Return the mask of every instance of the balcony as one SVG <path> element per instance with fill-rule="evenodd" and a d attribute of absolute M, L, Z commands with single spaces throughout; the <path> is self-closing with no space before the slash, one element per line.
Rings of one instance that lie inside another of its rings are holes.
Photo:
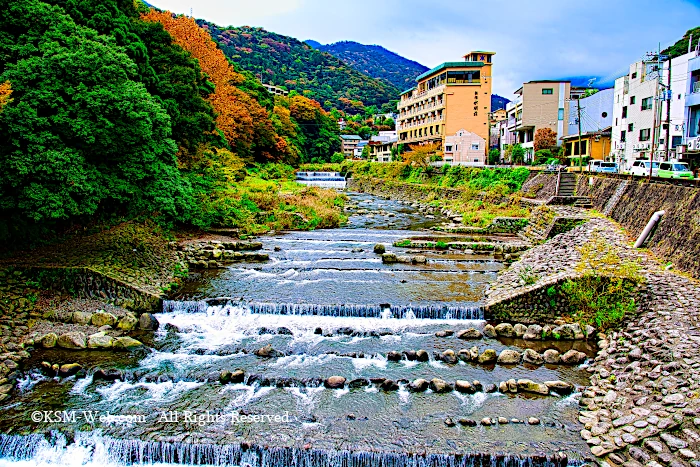
<path fill-rule="evenodd" d="M 691 93 L 700 93 L 700 80 L 693 83 L 692 84 L 691 89 Z"/>

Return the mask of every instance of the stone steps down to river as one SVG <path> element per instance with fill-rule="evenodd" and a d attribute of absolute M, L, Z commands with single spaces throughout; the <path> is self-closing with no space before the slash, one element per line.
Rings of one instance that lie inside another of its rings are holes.
<path fill-rule="evenodd" d="M 520 260 L 501 273 L 487 292 L 485 311 L 486 318 L 496 318 L 516 320 L 525 323 L 551 322 L 568 312 L 568 304 L 554 286 L 581 276 L 582 271 L 576 271 L 576 267 L 582 257 L 578 248 L 596 236 L 600 237 L 618 253 L 622 260 L 639 261 L 644 257 L 626 244 L 626 238 L 610 220 L 599 218 L 592 218 L 583 224 L 556 236 L 539 246 L 533 248 L 522 255 Z"/>
<path fill-rule="evenodd" d="M 518 235 L 525 240 L 533 244 L 539 244 L 557 235 L 568 231 L 586 221 L 589 217 L 586 211 L 574 206 L 542 205 L 533 210 L 529 224 Z"/>
<path fill-rule="evenodd" d="M 270 259 L 268 253 L 250 253 L 250 251 L 260 250 L 263 246 L 262 242 L 256 241 L 228 241 L 208 240 L 183 243 L 178 245 L 178 251 L 183 261 L 187 263 L 190 268 L 195 269 L 201 269 L 224 268 L 228 265 L 237 262 L 251 262 L 266 261 Z"/>

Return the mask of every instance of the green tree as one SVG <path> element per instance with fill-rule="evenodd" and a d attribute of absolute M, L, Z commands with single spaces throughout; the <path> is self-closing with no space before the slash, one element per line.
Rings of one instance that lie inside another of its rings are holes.
<path fill-rule="evenodd" d="M 177 147 L 171 136 L 171 120 L 161 105 L 138 81 L 138 66 L 110 39 L 78 25 L 58 7 L 35 0 L 17 0 L 8 7 L 0 9 L 0 29 L 7 32 L 0 36 L 0 82 L 11 81 L 13 89 L 12 101 L 0 116 L 0 215 L 4 224 L 0 237 L 6 238 L 20 235 L 42 223 L 45 227 L 94 215 L 129 215 L 154 212 L 174 218 L 185 219 L 191 214 L 192 200 L 190 186 L 180 178 L 175 157 Z"/>
<path fill-rule="evenodd" d="M 497 149 L 491 149 L 489 152 L 489 164 L 491 165 L 495 165 L 499 163 L 500 159 L 500 151 Z"/>
<path fill-rule="evenodd" d="M 331 157 L 330 162 L 333 163 L 337 164 L 341 163 L 345 161 L 345 156 L 343 153 L 335 152 Z"/>
<path fill-rule="evenodd" d="M 525 151 L 523 147 L 518 143 L 511 146 L 511 159 L 514 164 L 523 164 L 525 156 Z"/>

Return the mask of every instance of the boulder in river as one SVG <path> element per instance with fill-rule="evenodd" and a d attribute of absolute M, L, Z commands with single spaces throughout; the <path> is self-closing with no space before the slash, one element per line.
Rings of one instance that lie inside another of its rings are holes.
<path fill-rule="evenodd" d="M 470 382 L 462 380 L 459 380 L 455 381 L 455 389 L 457 392 L 470 394 L 474 394 L 477 392 L 475 388 Z"/>
<path fill-rule="evenodd" d="M 481 364 L 487 364 L 491 363 L 496 362 L 498 357 L 495 350 L 491 349 L 486 349 L 478 358 L 478 362 Z"/>
<path fill-rule="evenodd" d="M 143 343 L 137 340 L 130 337 L 125 336 L 123 337 L 118 337 L 114 340 L 113 347 L 116 350 L 134 350 L 143 347 Z"/>
<path fill-rule="evenodd" d="M 60 366 L 58 373 L 59 377 L 67 377 L 72 376 L 79 372 L 82 368 L 81 364 L 73 363 L 65 364 Z"/>
<path fill-rule="evenodd" d="M 139 320 L 134 316 L 129 314 L 130 315 L 126 315 L 120 319 L 117 325 L 118 329 L 126 331 L 131 331 L 139 324 Z"/>
<path fill-rule="evenodd" d="M 93 349 L 108 349 L 113 347 L 115 339 L 104 332 L 99 332 L 89 336 L 88 339 L 88 348 Z"/>
<path fill-rule="evenodd" d="M 388 352 L 386 357 L 388 361 L 396 362 L 400 361 L 402 357 L 401 353 L 400 353 L 396 351 L 392 351 Z"/>
<path fill-rule="evenodd" d="M 523 355 L 523 362 L 533 365 L 540 365 L 544 363 L 544 358 L 539 353 L 532 349 L 526 349 Z"/>
<path fill-rule="evenodd" d="M 63 334 L 58 337 L 57 343 L 59 347 L 66 349 L 85 349 L 87 346 L 87 338 L 85 334 L 81 332 L 77 331 L 73 331 Z"/>
<path fill-rule="evenodd" d="M 398 384 L 394 381 L 390 379 L 386 379 L 380 384 L 380 388 L 384 391 L 395 391 L 399 388 Z"/>
<path fill-rule="evenodd" d="M 92 315 L 91 320 L 91 324 L 97 327 L 100 327 L 106 325 L 114 326 L 117 322 L 117 317 L 113 314 L 102 311 L 98 311 Z"/>
<path fill-rule="evenodd" d="M 398 258 L 396 254 L 392 253 L 383 253 L 382 256 L 382 262 L 388 264 L 396 263 L 398 262 Z"/>
<path fill-rule="evenodd" d="M 436 393 L 444 393 L 451 392 L 453 389 L 452 385 L 443 380 L 438 378 L 435 378 L 430 381 L 429 386 L 432 391 Z"/>
<path fill-rule="evenodd" d="M 552 364 L 559 364 L 561 361 L 561 357 L 559 351 L 558 351 L 554 349 L 547 349 L 543 354 L 543 356 L 545 363 Z"/>
<path fill-rule="evenodd" d="M 424 379 L 419 378 L 409 383 L 408 387 L 409 391 L 414 392 L 423 392 L 427 390 L 429 386 L 429 382 L 428 381 Z"/>
<path fill-rule="evenodd" d="M 58 336 L 54 333 L 47 333 L 47 334 L 41 337 L 37 342 L 44 348 L 52 348 L 56 346 L 58 340 Z"/>
<path fill-rule="evenodd" d="M 567 382 L 556 380 L 558 381 L 545 381 L 544 383 L 550 390 L 555 392 L 561 395 L 568 395 L 572 393 L 574 389 L 573 384 Z"/>
<path fill-rule="evenodd" d="M 375 254 L 384 254 L 386 251 L 385 245 L 380 243 L 376 243 L 378 244 L 375 244 L 373 250 Z"/>
<path fill-rule="evenodd" d="M 143 313 L 139 319 L 139 325 L 140 329 L 144 330 L 153 331 L 157 330 L 159 327 L 159 323 L 157 319 L 153 315 L 149 313 Z"/>
<path fill-rule="evenodd" d="M 427 351 L 423 349 L 419 349 L 421 350 L 416 351 L 416 359 L 421 362 L 425 362 L 429 361 L 429 355 Z"/>
<path fill-rule="evenodd" d="M 278 358 L 283 356 L 283 353 L 276 350 L 269 344 L 255 351 L 254 354 L 259 357 L 264 358 Z"/>
<path fill-rule="evenodd" d="M 365 378 L 360 378 L 350 381 L 348 384 L 350 388 L 359 388 L 369 386 L 370 382 L 370 381 Z"/>
<path fill-rule="evenodd" d="M 501 323 L 495 326 L 495 330 L 498 336 L 503 337 L 509 338 L 514 336 L 515 332 L 513 326 L 509 323 Z"/>
<path fill-rule="evenodd" d="M 344 377 L 340 376 L 332 376 L 328 378 L 327 378 L 324 383 L 325 387 L 329 389 L 340 389 L 344 387 L 346 380 Z"/>
<path fill-rule="evenodd" d="M 571 349 L 561 356 L 561 362 L 565 364 L 574 365 L 582 363 L 586 360 L 587 357 L 585 353 Z"/>
<path fill-rule="evenodd" d="M 542 395 L 549 395 L 549 389 L 547 385 L 541 383 L 537 383 L 531 380 L 527 379 L 521 379 L 517 381 L 518 390 L 521 392 L 525 392 L 537 394 Z"/>
<path fill-rule="evenodd" d="M 440 354 L 440 360 L 448 364 L 456 364 L 457 362 L 457 358 L 453 350 L 449 349 L 447 350 L 446 350 Z"/>
<path fill-rule="evenodd" d="M 518 364 L 521 359 L 521 354 L 514 350 L 509 349 L 505 349 L 499 354 L 497 362 L 504 365 L 514 364 Z"/>
<path fill-rule="evenodd" d="M 460 339 L 467 340 L 480 339 L 483 337 L 482 333 L 478 330 L 474 328 L 471 328 L 457 332 L 456 337 Z"/>
<path fill-rule="evenodd" d="M 493 325 L 489 324 L 486 324 L 483 330 L 483 333 L 486 337 L 491 338 L 495 338 L 497 337 L 497 333 Z"/>

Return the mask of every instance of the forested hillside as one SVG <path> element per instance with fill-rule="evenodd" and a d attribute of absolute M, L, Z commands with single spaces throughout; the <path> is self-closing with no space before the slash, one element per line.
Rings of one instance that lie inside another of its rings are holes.
<path fill-rule="evenodd" d="M 262 81 L 294 90 L 305 96 L 321 103 L 326 110 L 335 108 L 352 113 L 361 111 L 363 106 L 375 105 L 379 107 L 383 104 L 398 98 L 400 90 L 390 83 L 372 78 L 356 70 L 329 54 L 321 52 L 296 39 L 267 31 L 261 28 L 243 27 L 222 27 L 198 19 L 199 24 L 209 30 L 226 55 L 242 68 L 251 72 Z"/>
<path fill-rule="evenodd" d="M 336 122 L 318 103 L 299 95 L 279 103 L 249 74 L 238 72 L 204 30 L 190 18 L 157 12 L 131 0 L 17 0 L 0 3 L 0 174 L 0 241 L 27 240 L 73 226 L 145 216 L 167 224 L 180 223 L 198 226 L 243 223 L 261 209 L 253 198 L 235 187 L 245 176 L 245 166 L 258 162 L 275 161 L 295 163 L 311 160 L 327 160 L 341 146 Z"/>
<path fill-rule="evenodd" d="M 378 45 L 365 45 L 351 41 L 343 41 L 332 44 L 319 46 L 318 50 L 332 54 L 356 70 L 375 78 L 383 80 L 403 91 L 415 85 L 415 78 L 429 69 L 429 68 L 414 61 L 405 58 Z"/>

